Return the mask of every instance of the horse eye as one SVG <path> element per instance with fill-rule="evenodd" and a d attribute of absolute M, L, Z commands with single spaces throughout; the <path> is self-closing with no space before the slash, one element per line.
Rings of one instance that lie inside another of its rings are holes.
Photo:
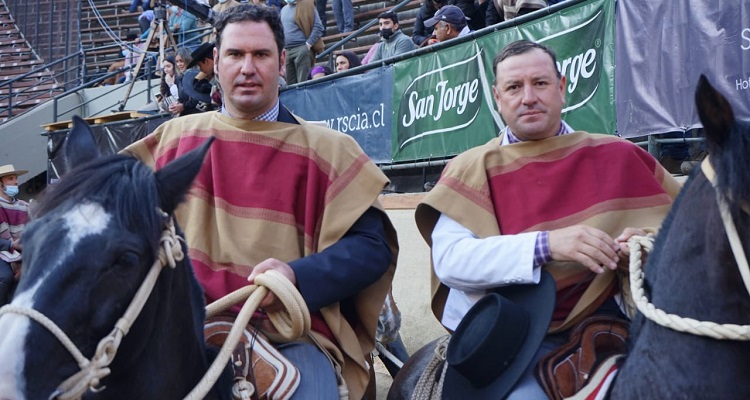
<path fill-rule="evenodd" d="M 133 266 L 138 265 L 139 257 L 136 253 L 131 251 L 127 251 L 120 255 L 117 261 L 117 264 L 123 266 Z"/>

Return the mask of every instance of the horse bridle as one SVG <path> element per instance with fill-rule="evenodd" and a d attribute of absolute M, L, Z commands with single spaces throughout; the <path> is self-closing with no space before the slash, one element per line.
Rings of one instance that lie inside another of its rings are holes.
<path fill-rule="evenodd" d="M 109 334 L 99 341 L 95 354 L 90 360 L 86 358 L 67 335 L 51 320 L 39 311 L 29 308 L 9 304 L 0 308 L 0 316 L 7 313 L 12 313 L 26 316 L 34 320 L 51 332 L 71 354 L 78 364 L 80 371 L 65 380 L 50 397 L 50 399 L 68 400 L 81 398 L 85 392 L 89 390 L 96 392 L 105 389 L 99 386 L 101 380 L 112 372 L 109 368 L 123 339 L 142 310 L 152 291 L 163 267 L 168 264 L 170 268 L 175 268 L 178 261 L 185 257 L 180 244 L 181 239 L 176 233 L 173 218 L 167 218 L 160 240 L 159 255 L 152 265 L 145 278 L 122 317 L 117 321 L 114 328 Z M 164 217 L 169 217 L 164 211 L 159 210 Z"/>
<path fill-rule="evenodd" d="M 630 262 L 630 280 L 632 296 L 637 308 L 645 317 L 662 326 L 678 331 L 716 339 L 735 340 L 750 340 L 750 325 L 720 324 L 708 321 L 700 321 L 667 313 L 651 304 L 645 294 L 644 286 L 644 274 L 641 269 L 642 248 L 650 251 L 653 247 L 653 237 L 635 236 L 628 241 L 631 249 Z M 723 224 L 729 240 L 731 248 L 747 291 L 750 295 L 750 268 L 735 225 L 732 219 L 725 195 L 717 189 L 716 175 L 708 157 L 701 163 L 701 170 L 714 188 Z"/>

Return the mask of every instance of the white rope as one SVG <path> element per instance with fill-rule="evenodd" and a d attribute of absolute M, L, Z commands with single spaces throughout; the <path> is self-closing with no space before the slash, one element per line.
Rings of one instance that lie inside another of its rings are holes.
<path fill-rule="evenodd" d="M 168 265 L 172 268 L 176 267 L 176 262 L 183 259 L 184 255 L 176 234 L 173 220 L 169 219 L 166 224 L 160 240 L 161 245 L 158 258 L 154 262 L 123 316 L 117 321 L 113 330 L 98 343 L 96 351 L 91 360 L 86 359 L 68 336 L 51 320 L 36 310 L 24 307 L 9 305 L 0 308 L 0 315 L 7 313 L 13 313 L 26 316 L 34 320 L 51 332 L 72 355 L 81 370 L 64 381 L 50 397 L 52 399 L 66 400 L 79 399 L 89 390 L 96 392 L 102 390 L 99 386 L 101 380 L 112 372 L 108 367 L 114 358 L 122 340 L 142 310 L 151 293 L 163 266 Z"/>
<path fill-rule="evenodd" d="M 653 247 L 653 236 L 633 236 L 628 242 L 630 249 L 630 280 L 633 299 L 639 311 L 647 318 L 660 325 L 677 331 L 724 340 L 750 340 L 750 325 L 723 324 L 707 321 L 700 321 L 690 318 L 686 318 L 673 314 L 669 314 L 650 303 L 643 288 L 644 282 L 644 274 L 642 270 L 642 248 L 650 252 Z"/>

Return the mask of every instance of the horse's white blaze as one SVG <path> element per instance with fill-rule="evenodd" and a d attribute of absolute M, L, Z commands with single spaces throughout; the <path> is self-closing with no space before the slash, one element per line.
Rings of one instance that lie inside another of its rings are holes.
<path fill-rule="evenodd" d="M 4 332 L 0 337 L 0 352 L 2 359 L 0 366 L 0 400 L 11 399 L 24 400 L 23 389 L 25 382 L 22 375 L 25 357 L 24 344 L 31 322 L 27 317 L 16 314 L 4 314 L 0 319 L 0 332 Z M 13 300 L 12 304 L 20 307 L 33 308 L 32 294 L 39 288 L 39 282 L 32 289 L 20 294 Z"/>
<path fill-rule="evenodd" d="M 0 400 L 11 399 L 22 400 L 25 383 L 22 373 L 24 368 L 24 361 L 26 357 L 24 349 L 25 341 L 31 322 L 28 317 L 15 314 L 4 314 L 0 319 L 0 360 Z M 84 203 L 73 208 L 61 216 L 68 232 L 61 250 L 65 249 L 58 260 L 62 260 L 71 255 L 73 250 L 81 240 L 88 236 L 98 234 L 104 231 L 112 218 L 101 205 L 94 203 Z M 59 263 L 49 266 L 46 272 L 39 279 L 34 286 L 18 293 L 12 304 L 17 306 L 34 309 L 34 296 L 44 285 L 46 279 Z"/>
<path fill-rule="evenodd" d="M 68 233 L 67 238 L 69 242 L 68 249 L 73 249 L 81 239 L 87 236 L 103 232 L 111 219 L 111 215 L 105 211 L 103 207 L 96 203 L 84 203 L 73 208 L 63 215 L 65 225 L 68 229 Z"/>

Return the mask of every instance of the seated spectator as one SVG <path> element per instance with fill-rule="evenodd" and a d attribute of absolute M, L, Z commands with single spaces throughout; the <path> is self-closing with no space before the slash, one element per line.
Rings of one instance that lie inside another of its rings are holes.
<path fill-rule="evenodd" d="M 375 42 L 370 48 L 363 58 L 361 62 L 364 65 L 369 63 L 372 59 L 372 58 L 379 47 L 380 46 L 380 42 Z"/>
<path fill-rule="evenodd" d="M 392 12 L 384 12 L 378 16 L 381 39 L 380 44 L 372 57 L 371 62 L 388 59 L 397 55 L 403 54 L 416 49 L 417 47 L 408 36 L 403 33 L 399 26 L 397 14 Z"/>
<path fill-rule="evenodd" d="M 424 22 L 433 17 L 437 10 L 443 6 L 444 0 L 424 0 L 416 16 L 413 32 L 411 37 L 414 44 L 421 47 L 430 43 L 426 42 L 432 37 L 434 37 L 433 32 L 433 27 L 426 27 Z"/>
<path fill-rule="evenodd" d="M 547 0 L 492 0 L 487 9 L 485 19 L 486 26 L 490 26 L 502 22 L 512 19 L 518 16 L 524 15 L 537 10 L 544 8 L 548 6 Z"/>
<path fill-rule="evenodd" d="M 320 78 L 329 75 L 330 75 L 334 72 L 327 66 L 316 66 L 311 69 L 309 76 L 307 80 Z"/>
<path fill-rule="evenodd" d="M 345 71 L 346 70 L 357 67 L 362 65 L 362 64 L 358 56 L 354 53 L 350 51 L 342 51 L 336 55 L 335 62 L 335 68 L 337 72 Z"/>
<path fill-rule="evenodd" d="M 180 95 L 180 103 L 184 106 L 182 111 L 179 106 L 172 105 L 169 111 L 173 113 L 182 116 L 201 112 L 210 111 L 215 109 L 212 99 L 212 94 L 214 91 L 214 86 L 213 82 L 214 78 L 213 43 L 204 43 L 197 49 L 191 53 L 192 60 L 187 66 L 187 70 L 182 79 L 182 92 Z M 199 69 L 193 69 L 196 65 Z"/>
<path fill-rule="evenodd" d="M 23 229 L 28 220 L 29 204 L 16 198 L 18 191 L 17 177 L 29 172 L 25 170 L 16 170 L 13 165 L 9 164 L 0 167 L 0 207 L 2 211 L 0 215 L 0 251 L 5 252 L 3 258 L 0 258 L 0 306 L 7 304 L 11 298 L 20 274 L 20 253 L 22 249 L 20 240 Z"/>
<path fill-rule="evenodd" d="M 182 47 L 178 49 L 178 50 L 175 56 L 175 62 L 177 67 L 177 71 L 179 75 L 183 75 L 187 71 L 187 67 L 192 61 L 191 50 L 186 47 Z"/>
<path fill-rule="evenodd" d="M 162 62 L 162 69 L 160 89 L 159 95 L 157 96 L 159 109 L 163 112 L 168 112 L 170 106 L 178 102 L 179 96 L 179 92 L 181 84 L 182 74 L 178 74 L 174 56 L 167 56 Z"/>
<path fill-rule="evenodd" d="M 465 35 L 471 32 L 467 24 L 467 19 L 459 7 L 451 5 L 445 5 L 436 12 L 434 17 L 427 20 L 424 24 L 428 27 L 434 27 L 435 43 L 441 42 Z"/>

